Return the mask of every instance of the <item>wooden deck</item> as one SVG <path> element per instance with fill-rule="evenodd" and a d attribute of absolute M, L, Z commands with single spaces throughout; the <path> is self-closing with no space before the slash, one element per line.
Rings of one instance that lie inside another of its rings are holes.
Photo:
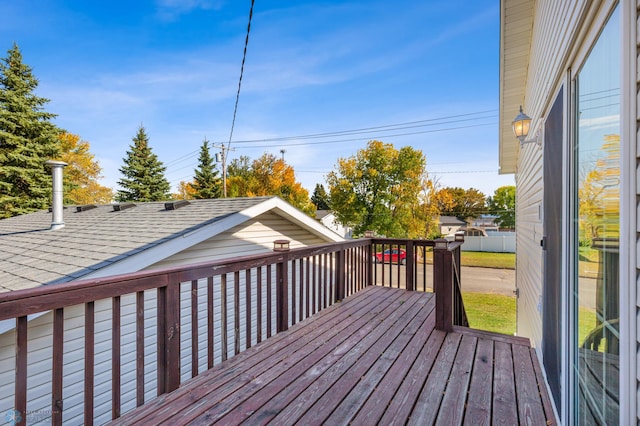
<path fill-rule="evenodd" d="M 113 424 L 279 424 L 439 424 L 521 424 L 542 425 L 555 423 L 549 399 L 536 356 L 527 339 L 456 327 L 451 334 L 435 330 L 435 299 L 433 294 L 378 287 L 367 288 L 274 336 L 185 383 L 175 391 L 161 396 L 115 420 Z"/>

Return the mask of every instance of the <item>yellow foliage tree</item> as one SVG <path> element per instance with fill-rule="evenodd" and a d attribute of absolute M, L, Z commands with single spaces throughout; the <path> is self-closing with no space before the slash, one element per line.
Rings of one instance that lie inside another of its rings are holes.
<path fill-rule="evenodd" d="M 61 132 L 58 137 L 61 155 L 58 159 L 67 163 L 64 175 L 65 189 L 64 204 L 106 204 L 112 202 L 113 196 L 113 190 L 98 183 L 102 170 L 94 156 L 90 151 L 90 143 L 80 140 L 80 136 L 66 132 Z"/>
<path fill-rule="evenodd" d="M 180 181 L 178 188 L 178 193 L 172 194 L 172 198 L 179 200 L 190 200 L 195 199 L 196 190 L 193 185 L 193 182 Z"/>

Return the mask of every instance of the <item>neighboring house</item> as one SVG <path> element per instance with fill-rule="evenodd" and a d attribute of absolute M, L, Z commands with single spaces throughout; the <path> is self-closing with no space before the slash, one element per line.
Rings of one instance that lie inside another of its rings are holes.
<path fill-rule="evenodd" d="M 479 218 L 474 218 L 471 222 L 471 227 L 477 227 L 482 228 L 488 231 L 491 230 L 491 231 L 495 230 L 496 231 L 500 229 L 496 223 L 497 216 L 493 215 L 484 214 L 477 217 Z"/>
<path fill-rule="evenodd" d="M 456 232 L 462 227 L 467 225 L 466 222 L 461 220 L 456 217 L 452 216 L 439 216 L 438 221 L 440 232 L 441 234 L 446 235 L 454 234 Z"/>
<path fill-rule="evenodd" d="M 95 278 L 155 268 L 177 266 L 272 251 L 274 240 L 289 239 L 291 248 L 341 241 L 342 238 L 296 208 L 276 197 L 244 198 L 141 203 L 127 203 L 112 205 L 69 207 L 64 210 L 64 227 L 50 231 L 51 213 L 43 211 L 0 220 L 0 293 L 83 279 Z M 29 319 L 29 411 L 50 410 L 51 376 L 52 312 Z M 72 425 L 82 423 L 82 397 L 83 341 L 83 311 L 75 308 L 65 310 L 65 336 L 72 336 L 64 344 L 65 359 L 64 382 L 65 401 L 64 420 Z M 96 425 L 110 420 L 110 365 L 111 301 L 96 302 L 96 326 L 95 407 Z M 135 375 L 135 298 L 122 299 L 121 316 L 123 381 L 122 400 L 127 410 L 135 405 L 135 390 L 126 374 Z M 15 321 L 0 322 L 0 367 L 15 365 Z M 14 406 L 12 397 L 14 382 L 13 368 L 0 368 L 0 413 L 8 412 Z M 155 295 L 145 293 L 145 320 L 149 338 L 145 340 L 145 353 L 154 354 L 156 350 L 154 330 Z M 155 397 L 155 362 L 151 362 L 146 369 L 145 400 Z M 182 371 L 189 375 L 190 356 L 187 344 Z M 182 298 L 191 297 L 191 284 L 182 286 Z M 206 299 L 199 302 L 200 315 L 206 315 Z M 219 313 L 220 301 L 219 292 L 214 295 L 215 310 Z M 190 325 L 186 319 L 181 326 L 181 332 L 186 332 Z M 219 343 L 220 326 L 215 329 L 215 337 Z M 220 360 L 220 348 L 216 348 L 216 360 Z M 206 368 L 206 354 L 201 354 L 205 360 L 201 365 Z M 239 315 L 244 315 L 244 302 Z M 206 327 L 198 333 L 206 333 Z"/>
<path fill-rule="evenodd" d="M 332 230 L 344 238 L 348 239 L 352 238 L 352 230 L 350 227 L 346 227 L 337 221 L 335 214 L 329 210 L 316 210 L 316 219 L 320 221 L 323 225 Z"/>
<path fill-rule="evenodd" d="M 637 424 L 639 417 L 639 389 L 638 281 L 640 262 L 638 250 L 638 199 L 640 176 L 638 169 L 639 118 L 638 49 L 640 27 L 637 1 L 537 0 L 501 0 L 499 159 L 501 174 L 516 173 L 517 261 L 517 334 L 531 338 L 542 361 L 557 413 L 563 424 Z M 520 143 L 511 129 L 521 107 L 532 120 L 515 123 L 515 130 L 529 130 Z"/>

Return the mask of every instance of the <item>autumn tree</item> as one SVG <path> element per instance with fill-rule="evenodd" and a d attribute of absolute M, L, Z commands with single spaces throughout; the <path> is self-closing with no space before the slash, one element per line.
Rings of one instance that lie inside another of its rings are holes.
<path fill-rule="evenodd" d="M 330 210 L 330 205 L 329 196 L 326 191 L 322 184 L 316 184 L 313 193 L 311 197 L 311 202 L 315 205 L 317 210 Z"/>
<path fill-rule="evenodd" d="M 490 212 L 498 217 L 497 222 L 500 228 L 515 229 L 515 209 L 516 187 L 511 185 L 512 186 L 503 186 L 496 189 L 492 197 L 488 197 L 487 204 Z"/>
<path fill-rule="evenodd" d="M 118 190 L 116 198 L 118 202 L 133 201 L 157 201 L 166 200 L 170 198 L 169 192 L 170 186 L 164 175 L 166 168 L 153 152 L 152 152 L 146 132 L 143 126 L 141 125 L 132 141 L 133 142 L 126 154 L 128 155 L 123 159 L 124 164 L 120 171 L 124 176 L 118 183 L 122 189 Z"/>
<path fill-rule="evenodd" d="M 354 229 L 354 235 L 363 235 L 365 230 L 374 230 L 377 234 L 391 237 L 403 237 L 414 238 L 423 235 L 427 232 L 425 222 L 434 219 L 427 217 L 423 195 L 430 182 L 426 172 L 426 160 L 421 151 L 406 146 L 397 151 L 393 145 L 374 140 L 369 142 L 366 148 L 358 151 L 355 156 L 339 159 L 334 171 L 330 172 L 327 177 L 332 208 L 339 222 Z"/>
<path fill-rule="evenodd" d="M 238 197 L 247 196 L 252 173 L 250 159 L 248 156 L 240 156 L 240 157 L 232 160 L 227 167 L 227 197 Z"/>
<path fill-rule="evenodd" d="M 113 198 L 113 190 L 98 183 L 102 170 L 98 162 L 90 151 L 90 144 L 86 141 L 81 140 L 80 136 L 63 131 L 58 137 L 60 152 L 59 160 L 66 162 L 69 165 L 65 168 L 64 175 L 65 188 L 64 197 L 65 204 L 107 204 L 112 202 Z"/>
<path fill-rule="evenodd" d="M 200 150 L 198 167 L 195 171 L 194 181 L 190 185 L 193 190 L 193 197 L 197 199 L 204 199 L 219 198 L 222 194 L 222 182 L 218 175 L 214 158 L 210 154 L 208 142 L 205 138 Z"/>
<path fill-rule="evenodd" d="M 38 82 L 30 67 L 24 63 L 19 47 L 15 44 L 8 51 L 8 57 L 0 59 L 0 218 L 22 214 L 47 207 L 50 202 L 51 190 L 51 171 L 45 166 L 46 161 L 55 158 L 59 155 L 59 147 L 57 137 L 59 130 L 51 121 L 56 115 L 45 111 L 45 107 L 49 100 L 35 95 Z"/>
<path fill-rule="evenodd" d="M 188 200 L 195 199 L 195 190 L 191 182 L 180 181 L 178 187 L 178 193 L 172 194 L 171 198 L 178 200 Z"/>
<path fill-rule="evenodd" d="M 442 215 L 454 216 L 461 220 L 466 221 L 477 217 L 485 211 L 485 195 L 477 189 L 471 188 L 466 190 L 459 187 L 446 187 L 439 190 L 435 195 L 440 213 Z"/>

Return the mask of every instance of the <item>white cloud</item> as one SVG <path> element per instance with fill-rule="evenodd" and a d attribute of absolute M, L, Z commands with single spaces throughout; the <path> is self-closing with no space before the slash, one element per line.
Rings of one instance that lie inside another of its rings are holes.
<path fill-rule="evenodd" d="M 220 10 L 226 2 L 222 0 L 156 0 L 157 8 L 157 15 L 161 20 L 172 21 L 176 19 L 181 15 L 189 13 L 195 10 Z"/>

